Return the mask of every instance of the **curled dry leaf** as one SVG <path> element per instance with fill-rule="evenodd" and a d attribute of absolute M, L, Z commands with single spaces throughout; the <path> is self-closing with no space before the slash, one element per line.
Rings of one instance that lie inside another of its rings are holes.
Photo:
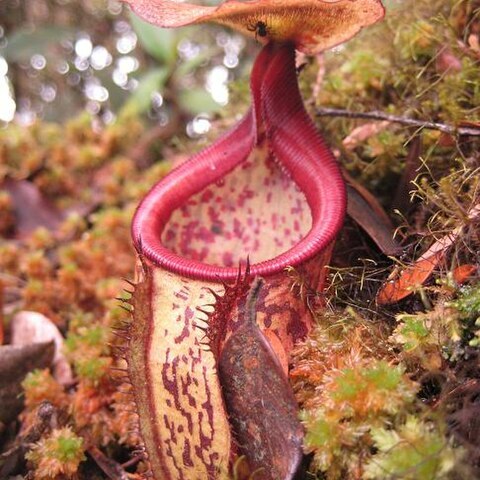
<path fill-rule="evenodd" d="M 44 315 L 38 312 L 26 311 L 22 311 L 14 315 L 11 324 L 11 345 L 21 346 L 36 343 L 54 341 L 55 347 L 55 351 L 53 361 L 53 373 L 56 380 L 62 385 L 67 385 L 71 384 L 73 380 L 73 376 L 71 368 L 62 351 L 63 347 L 63 337 L 57 327 Z"/>
<path fill-rule="evenodd" d="M 22 408 L 23 403 L 23 399 L 20 395 L 22 390 L 21 383 L 28 372 L 38 368 L 45 368 L 50 366 L 54 355 L 54 346 L 53 342 L 46 342 L 20 346 L 0 346 L 0 422 L 7 423 L 15 419 L 15 418 Z"/>
<path fill-rule="evenodd" d="M 394 240 L 393 235 L 394 228 L 390 219 L 377 199 L 363 186 L 348 174 L 346 170 L 341 171 L 347 183 L 347 213 L 371 238 L 385 255 L 398 255 L 402 250 L 401 246 Z"/>
<path fill-rule="evenodd" d="M 393 229 L 390 222 L 385 222 L 382 217 L 378 215 L 367 199 L 359 193 L 360 192 L 350 185 L 347 185 L 348 200 L 347 207 L 347 213 L 370 237 L 385 255 L 397 255 L 402 251 L 402 247 L 393 239 Z"/>
<path fill-rule="evenodd" d="M 468 44 L 471 50 L 478 54 L 480 54 L 480 40 L 478 35 L 474 34 L 470 34 L 468 38 Z"/>
<path fill-rule="evenodd" d="M 439 251 L 425 258 L 421 258 L 412 265 L 404 269 L 395 280 L 388 281 L 378 292 L 376 300 L 378 305 L 383 305 L 395 303 L 405 298 L 414 292 L 416 288 L 424 284 L 443 257 L 445 252 Z"/>
<path fill-rule="evenodd" d="M 245 1 L 228 0 L 217 6 L 206 6 L 167 0 L 125 0 L 139 16 L 150 22 L 162 27 L 176 27 L 207 22 L 214 22 L 236 29 L 265 43 L 271 40 L 278 42 L 293 42 L 297 49 L 305 53 L 314 54 L 339 44 L 351 38 L 363 27 L 379 21 L 384 15 L 384 8 L 380 0 L 267 0 Z"/>

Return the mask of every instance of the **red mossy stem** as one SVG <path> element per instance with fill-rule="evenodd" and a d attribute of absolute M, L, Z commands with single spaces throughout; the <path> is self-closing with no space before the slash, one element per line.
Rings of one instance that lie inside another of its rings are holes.
<path fill-rule="evenodd" d="M 175 273 L 195 279 L 215 281 L 234 281 L 238 274 L 238 269 L 204 263 L 178 255 L 162 244 L 161 235 L 174 210 L 178 209 L 193 195 L 219 180 L 247 159 L 252 150 L 260 141 L 259 136 L 265 133 L 268 145 L 276 160 L 291 177 L 306 197 L 312 216 L 312 228 L 295 246 L 276 257 L 251 265 L 251 275 L 268 277 L 290 266 L 297 266 L 319 254 L 331 244 L 342 226 L 346 208 L 346 196 L 344 182 L 333 154 L 305 111 L 296 78 L 294 45 L 288 44 L 269 44 L 263 48 L 256 61 L 252 73 L 251 86 L 253 106 L 239 123 L 215 143 L 193 157 L 155 185 L 139 206 L 135 214 L 132 226 L 132 234 L 135 246 L 143 256 L 158 266 Z"/>

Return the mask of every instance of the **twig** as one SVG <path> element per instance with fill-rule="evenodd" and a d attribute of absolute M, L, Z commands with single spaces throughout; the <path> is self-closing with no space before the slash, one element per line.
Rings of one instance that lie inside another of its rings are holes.
<path fill-rule="evenodd" d="M 99 448 L 93 446 L 87 449 L 88 452 L 98 466 L 110 479 L 115 480 L 128 480 L 127 472 L 123 469 L 121 465 L 114 460 L 106 456 Z"/>
<path fill-rule="evenodd" d="M 458 127 L 435 122 L 419 120 L 388 114 L 380 111 L 360 112 L 354 112 L 342 109 L 326 108 L 317 108 L 315 114 L 319 117 L 323 117 L 327 116 L 334 117 L 343 117 L 355 119 L 365 119 L 387 121 L 415 127 L 436 130 L 452 135 L 475 136 L 480 136 L 480 126 Z"/>

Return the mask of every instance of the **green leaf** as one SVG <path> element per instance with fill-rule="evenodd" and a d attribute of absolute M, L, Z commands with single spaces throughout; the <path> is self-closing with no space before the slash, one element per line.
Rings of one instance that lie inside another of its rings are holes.
<path fill-rule="evenodd" d="M 49 49 L 63 40 L 69 39 L 73 39 L 75 34 L 75 30 L 67 27 L 51 26 L 45 26 L 35 30 L 27 29 L 20 29 L 13 33 L 8 42 L 7 46 L 3 49 L 2 54 L 8 61 L 12 62 L 29 61 L 32 56 L 39 53 L 43 55 L 48 55 Z"/>
<path fill-rule="evenodd" d="M 130 20 L 133 28 L 142 46 L 150 55 L 163 64 L 171 66 L 174 64 L 177 58 L 177 38 L 175 32 L 170 29 L 166 29 L 154 26 L 142 20 L 131 12 L 130 14 Z"/>
<path fill-rule="evenodd" d="M 137 88 L 125 103 L 121 110 L 120 115 L 141 114 L 148 110 L 150 106 L 152 95 L 155 91 L 162 90 L 169 75 L 169 69 L 165 67 L 161 67 L 148 71 L 145 75 L 140 78 Z"/>
<path fill-rule="evenodd" d="M 188 112 L 195 115 L 202 113 L 210 113 L 218 111 L 223 107 L 214 101 L 211 95 L 203 88 L 196 88 L 198 89 L 185 90 L 180 93 L 178 100 L 181 107 Z"/>

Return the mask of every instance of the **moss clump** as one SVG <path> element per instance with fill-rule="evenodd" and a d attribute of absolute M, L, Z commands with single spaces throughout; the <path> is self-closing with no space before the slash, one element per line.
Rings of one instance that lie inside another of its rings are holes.
<path fill-rule="evenodd" d="M 49 371 L 45 369 L 46 370 L 35 370 L 29 373 L 22 382 L 22 386 L 25 394 L 25 406 L 30 409 L 36 406 L 42 402 L 47 401 L 58 407 L 65 405 L 67 397 L 62 386 L 54 379 Z"/>
<path fill-rule="evenodd" d="M 412 389 L 406 386 L 404 376 L 404 368 L 398 365 L 391 365 L 383 360 L 378 360 L 359 367 L 343 369 L 338 374 L 330 386 L 332 399 L 338 404 L 347 404 L 346 410 L 351 410 L 352 414 L 360 416 L 377 415 L 380 411 L 394 412 L 412 396 Z"/>
<path fill-rule="evenodd" d="M 464 122 L 478 122 L 480 95 L 478 84 L 480 69 L 475 41 L 478 41 L 478 5 L 476 10 L 473 2 L 407 0 L 402 2 L 388 2 L 386 19 L 370 28 L 337 51 L 325 53 L 324 67 L 327 71 L 318 94 L 311 102 L 318 106 L 346 109 L 355 112 L 378 111 L 428 121 L 441 122 L 454 126 Z M 343 141 L 356 127 L 370 124 L 379 125 L 376 121 L 321 117 L 321 129 L 326 130 L 330 143 L 341 150 L 342 160 L 347 169 L 374 191 L 389 206 L 400 176 L 404 168 L 410 142 L 415 135 L 421 136 L 423 147 L 421 155 L 429 170 L 435 172 L 437 179 L 445 174 L 456 160 L 461 160 L 462 168 L 471 151 L 478 150 L 478 139 L 472 138 L 456 139 L 439 131 L 428 131 L 391 123 L 362 142 L 353 149 L 344 148 Z M 314 84 L 318 68 L 306 70 L 305 85 Z M 474 44 L 468 44 L 468 38 L 474 38 Z"/>
<path fill-rule="evenodd" d="M 108 370 L 112 362 L 111 358 L 107 357 L 102 357 L 98 358 L 94 358 L 80 359 L 74 363 L 76 372 L 80 378 L 90 382 L 97 383 L 102 377 L 108 373 Z"/>
<path fill-rule="evenodd" d="M 408 416 L 405 422 L 392 429 L 382 428 L 373 429 L 371 433 L 375 448 L 379 450 L 366 465 L 363 478 L 370 480 L 383 480 L 389 478 L 400 478 L 404 480 L 440 480 L 449 478 L 448 475 L 465 454 L 461 449 L 453 448 L 445 438 L 444 432 L 432 422 L 425 422 L 414 416 Z"/>
<path fill-rule="evenodd" d="M 122 382 L 121 374 L 112 369 L 124 366 L 114 358 L 111 346 L 123 342 L 112 335 L 111 329 L 126 321 L 128 313 L 120 308 L 117 299 L 128 285 L 122 278 L 133 278 L 135 257 L 130 238 L 131 217 L 142 195 L 170 169 L 170 163 L 159 161 L 147 168 L 139 166 L 128 154 L 146 128 L 138 118 L 128 118 L 128 125 L 118 121 L 106 128 L 93 128 L 93 119 L 86 114 L 62 126 L 40 122 L 28 127 L 11 124 L 0 132 L 0 182 L 6 176 L 13 182 L 25 181 L 61 213 L 70 212 L 55 231 L 41 226 L 18 240 L 15 222 L 10 228 L 5 215 L 4 229 L 0 224 L 0 269 L 2 273 L 3 300 L 10 313 L 18 309 L 42 312 L 66 334 L 63 351 L 75 374 L 74 382 L 66 388 L 62 387 L 47 370 L 31 372 L 23 383 L 26 407 L 20 418 L 20 433 L 34 431 L 40 438 L 30 455 L 29 465 L 22 464 L 12 474 L 18 473 L 41 479 L 72 477 L 82 478 L 104 478 L 97 467 L 89 465 L 86 475 L 78 470 L 78 459 L 83 458 L 82 437 L 92 446 L 104 449 L 105 455 L 122 463 L 139 443 L 138 435 L 132 430 L 135 419 L 131 405 L 131 397 L 119 392 L 118 384 Z M 53 423 L 39 426 L 39 414 L 45 406 L 53 416 Z M 6 208 L 12 201 L 4 193 L 0 201 Z M 0 209 L 6 215 L 10 209 Z M 128 473 L 137 468 L 133 464 Z M 5 317 L 8 326 L 9 312 Z"/>
<path fill-rule="evenodd" d="M 365 462 L 371 457 L 373 444 L 370 433 L 373 428 L 381 428 L 389 425 L 406 410 L 413 408 L 417 386 L 405 373 L 405 368 L 394 359 L 387 347 L 387 338 L 382 324 L 371 323 L 350 308 L 348 312 L 319 316 L 319 322 L 305 343 L 298 345 L 294 352 L 294 366 L 291 375 L 298 398 L 303 405 L 302 419 L 306 427 L 305 448 L 314 454 L 314 467 L 329 479 L 357 478 L 361 473 Z"/>
<path fill-rule="evenodd" d="M 476 284 L 478 285 L 469 286 L 461 289 L 458 297 L 452 304 L 460 313 L 463 319 L 475 319 L 480 316 L 480 285 Z"/>
<path fill-rule="evenodd" d="M 460 320 L 465 330 L 468 343 L 471 347 L 480 347 L 480 283 L 462 288 L 456 300 L 451 303 L 453 308 L 457 309 Z"/>
<path fill-rule="evenodd" d="M 34 476 L 35 480 L 53 480 L 58 478 L 63 475 L 70 477 L 76 474 L 80 463 L 85 460 L 83 439 L 77 436 L 69 427 L 53 430 L 51 434 L 34 445 L 31 451 L 26 454 L 26 458 L 35 466 L 35 472 Z"/>

